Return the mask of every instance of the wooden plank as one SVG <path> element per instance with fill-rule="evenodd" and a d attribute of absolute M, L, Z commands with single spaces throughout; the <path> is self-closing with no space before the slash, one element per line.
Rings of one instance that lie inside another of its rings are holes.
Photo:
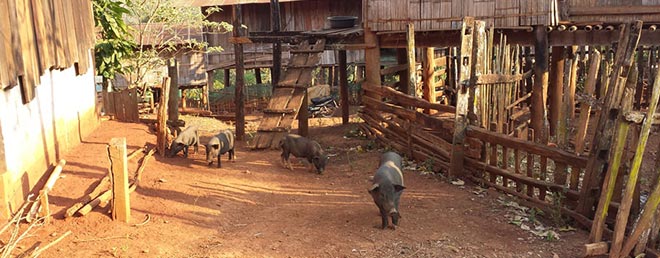
<path fill-rule="evenodd" d="M 580 115 L 578 125 L 577 124 L 578 131 L 576 135 L 575 146 L 575 153 L 580 156 L 584 150 L 584 144 L 588 127 L 588 123 L 590 115 L 591 109 L 591 104 L 585 101 L 580 104 Z M 594 49 L 589 55 L 590 63 L 584 90 L 587 97 L 595 98 L 594 91 L 595 93 L 595 86 L 598 79 L 599 72 L 600 68 L 601 57 L 600 52 Z"/>
<path fill-rule="evenodd" d="M 126 138 L 112 138 L 108 146 L 108 151 L 111 165 L 112 189 L 112 203 L 113 201 L 112 210 L 113 220 L 119 220 L 126 223 L 130 222 L 131 215 L 130 210 L 130 203 L 127 165 L 126 150 Z"/>
<path fill-rule="evenodd" d="M 463 26 L 461 30 L 461 44 L 459 60 L 461 60 L 460 65 L 460 71 L 457 89 L 457 99 L 452 148 L 450 177 L 464 174 L 463 166 L 464 160 L 464 144 L 468 123 L 468 97 L 469 92 L 468 87 L 471 86 L 469 81 L 471 77 L 471 73 L 474 68 L 472 64 L 472 53 L 474 37 L 474 33 L 485 33 L 484 22 L 476 21 L 471 17 L 467 17 L 463 19 Z"/>
<path fill-rule="evenodd" d="M 51 68 L 53 61 L 52 62 L 51 48 L 52 46 L 50 42 L 53 39 L 49 39 L 50 23 L 51 18 L 50 13 L 50 1 L 44 0 L 34 0 L 30 2 L 33 14 L 33 19 L 38 52 L 39 56 L 39 70 L 41 75 L 43 75 L 45 71 Z"/>
<path fill-rule="evenodd" d="M 13 45 L 12 38 L 13 33 L 17 31 L 15 12 L 9 12 L 16 9 L 11 8 L 16 2 L 12 0 L 0 0 L 0 89 L 4 89 L 4 88 L 17 85 L 17 76 L 20 62 L 17 62 L 16 58 L 20 56 L 15 55 L 17 52 L 20 53 L 20 49 L 19 45 Z"/>
<path fill-rule="evenodd" d="M 521 81 L 523 78 L 523 74 L 510 74 L 512 75 L 506 74 L 484 74 L 479 76 L 476 83 L 479 84 L 494 84 L 513 83 Z"/>
<path fill-rule="evenodd" d="M 560 116 L 562 105 L 562 98 L 564 94 L 563 88 L 564 70 L 566 55 L 565 47 L 552 47 L 551 60 L 551 65 L 549 73 L 548 96 L 549 108 L 548 112 L 549 128 L 550 128 L 549 132 L 551 136 L 555 136 L 557 133 L 557 129 L 560 118 Z"/>
<path fill-rule="evenodd" d="M 660 5 L 629 5 L 625 6 L 589 6 L 589 8 L 573 8 L 569 9 L 569 16 L 599 16 L 620 15 L 624 15 L 628 16 L 630 15 L 651 14 L 660 14 Z"/>
<path fill-rule="evenodd" d="M 244 140 L 245 136 L 245 76 L 243 48 L 243 43 L 234 43 L 235 58 L 236 66 L 235 97 L 234 97 L 236 109 L 236 120 L 235 127 L 236 140 L 240 141 Z M 243 21 L 241 9 L 241 4 L 237 5 L 233 5 L 233 24 L 234 28 L 240 28 L 233 30 L 233 37 L 244 37 L 244 30 L 242 29 Z"/>
<path fill-rule="evenodd" d="M 425 48 L 424 51 L 425 56 L 423 64 L 423 83 L 424 93 L 423 95 L 424 99 L 431 103 L 435 103 L 436 101 L 435 71 L 435 53 L 434 55 L 435 49 L 433 48 Z M 429 109 L 425 109 L 425 113 L 429 114 L 434 113 Z"/>
<path fill-rule="evenodd" d="M 38 67 L 39 63 L 37 57 L 38 53 L 37 52 L 34 34 L 34 27 L 31 8 L 28 0 L 18 0 L 15 7 L 20 41 L 20 48 L 23 68 L 21 75 L 20 73 L 22 83 L 21 86 L 22 99 L 24 104 L 30 102 L 35 96 L 35 87 L 40 84 L 39 70 Z"/>

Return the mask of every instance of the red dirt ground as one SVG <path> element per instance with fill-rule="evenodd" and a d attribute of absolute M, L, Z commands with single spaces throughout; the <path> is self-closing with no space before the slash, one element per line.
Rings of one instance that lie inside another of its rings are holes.
<path fill-rule="evenodd" d="M 403 172 L 407 187 L 401 201 L 402 220 L 398 229 L 381 230 L 379 214 L 366 190 L 377 163 L 379 151 L 346 153 L 349 147 L 366 146 L 368 140 L 343 137 L 355 125 L 316 127 L 317 123 L 311 122 L 310 134 L 324 146 L 332 147 L 335 154 L 323 175 L 308 172 L 303 164 L 298 164 L 292 172 L 280 165 L 278 150 L 252 151 L 242 144 L 237 151 L 237 163 L 227 162 L 223 156 L 223 168 L 208 167 L 203 161 L 203 148 L 187 160 L 182 157 L 162 158 L 158 155 L 148 163 L 138 190 L 131 195 L 132 219 L 130 224 L 112 221 L 107 208 L 97 208 L 86 216 L 63 219 L 64 211 L 90 191 L 93 184 L 105 175 L 108 164 L 106 145 L 112 137 L 127 137 L 129 152 L 147 143 L 155 144 L 155 136 L 150 134 L 146 125 L 105 121 L 85 142 L 62 157 L 68 161 L 63 173 L 50 195 L 50 208 L 55 214 L 53 223 L 37 229 L 34 236 L 21 243 L 16 253 L 27 250 L 36 242 L 48 243 L 67 230 L 72 230 L 73 234 L 45 252 L 42 257 L 551 257 L 578 257 L 587 236 L 582 230 L 561 233 L 561 239 L 554 241 L 543 240 L 509 223 L 505 216 L 507 208 L 496 200 L 502 195 L 489 189 L 485 198 L 472 194 L 473 185 L 460 187 L 449 184 L 437 176 L 411 171 Z M 130 174 L 137 168 L 137 158 L 129 162 Z M 151 218 L 147 224 L 137 227 L 148 213 Z"/>

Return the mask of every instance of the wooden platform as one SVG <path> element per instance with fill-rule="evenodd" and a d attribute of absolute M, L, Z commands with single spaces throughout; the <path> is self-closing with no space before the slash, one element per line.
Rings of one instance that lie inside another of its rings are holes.
<path fill-rule="evenodd" d="M 276 86 L 267 109 L 271 111 L 264 113 L 263 118 L 260 123 L 254 143 L 253 148 L 257 149 L 276 148 L 279 141 L 284 135 L 290 131 L 292 124 L 296 119 L 303 102 L 306 93 L 307 87 L 311 86 L 312 78 L 312 71 L 318 66 L 321 59 L 321 54 L 325 47 L 325 39 L 318 39 L 314 45 L 310 45 L 308 41 L 304 41 L 292 52 L 292 56 L 289 64 L 280 81 Z"/>

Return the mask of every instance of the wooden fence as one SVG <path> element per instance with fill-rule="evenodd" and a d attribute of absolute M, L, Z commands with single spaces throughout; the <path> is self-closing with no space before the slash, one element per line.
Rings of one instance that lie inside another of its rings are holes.
<path fill-rule="evenodd" d="M 133 89 L 128 89 L 117 92 L 103 92 L 103 98 L 105 113 L 109 115 L 115 116 L 119 121 L 128 122 L 139 122 L 138 101 L 138 94 L 136 88 L 131 88 Z"/>

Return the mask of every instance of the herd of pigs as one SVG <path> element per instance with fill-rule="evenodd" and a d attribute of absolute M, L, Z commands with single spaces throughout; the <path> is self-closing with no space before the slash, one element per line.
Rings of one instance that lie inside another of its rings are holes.
<path fill-rule="evenodd" d="M 379 210 L 382 220 L 382 229 L 386 228 L 389 224 L 389 216 L 392 221 L 392 228 L 398 227 L 398 221 L 401 216 L 399 209 L 399 201 L 402 193 L 405 188 L 403 180 L 402 167 L 402 157 L 394 152 L 385 152 L 381 157 L 379 166 L 372 180 L 372 184 L 368 190 Z M 279 146 L 282 150 L 281 159 L 283 166 L 293 170 L 289 157 L 292 153 L 295 157 L 306 159 L 311 172 L 314 166 L 319 174 L 323 172 L 329 158 L 319 143 L 296 134 L 287 134 L 279 141 Z M 235 140 L 233 132 L 229 130 L 224 130 L 211 138 L 206 145 L 206 161 L 210 167 L 217 158 L 217 168 L 221 167 L 221 156 L 227 152 L 229 160 L 236 161 L 234 146 Z M 185 158 L 188 158 L 188 148 L 192 145 L 196 154 L 199 146 L 198 128 L 194 126 L 189 126 L 178 134 L 171 144 L 168 156 L 173 157 L 182 150 Z"/>

